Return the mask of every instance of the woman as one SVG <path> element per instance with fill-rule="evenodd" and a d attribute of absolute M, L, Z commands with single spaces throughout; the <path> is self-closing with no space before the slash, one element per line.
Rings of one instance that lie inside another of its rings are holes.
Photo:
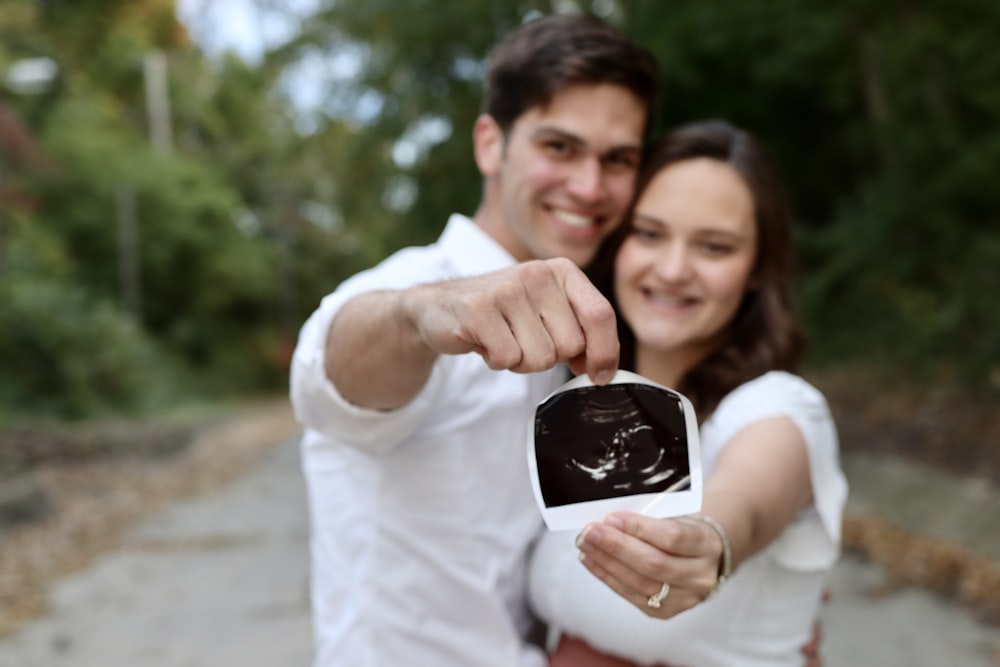
<path fill-rule="evenodd" d="M 699 414 L 704 482 L 703 512 L 694 518 L 662 519 L 617 513 L 579 533 L 549 532 L 541 538 L 531 565 L 530 593 L 536 612 L 555 631 L 551 667 L 644 664 L 695 667 L 804 664 L 801 647 L 809 641 L 827 573 L 838 558 L 841 516 L 848 489 L 839 465 L 836 430 L 822 394 L 794 374 L 804 341 L 790 305 L 791 253 L 790 218 L 777 175 L 755 138 L 723 122 L 704 122 L 683 127 L 666 136 L 649 154 L 638 181 L 636 199 L 627 224 L 609 241 L 595 262 L 593 276 L 617 308 L 622 346 L 621 366 L 688 395 Z M 642 570 L 626 568 L 616 555 L 644 556 Z"/>

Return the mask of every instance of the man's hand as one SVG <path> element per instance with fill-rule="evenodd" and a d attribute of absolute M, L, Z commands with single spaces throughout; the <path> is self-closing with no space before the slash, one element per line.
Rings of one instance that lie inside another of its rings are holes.
<path fill-rule="evenodd" d="M 476 277 L 428 284 L 408 290 L 403 299 L 403 307 L 426 346 L 440 354 L 479 353 L 491 369 L 529 373 L 546 370 L 559 363 L 568 362 L 575 373 L 585 372 L 598 384 L 606 383 L 617 369 L 619 348 L 613 308 L 572 261 L 562 258 L 521 263 L 514 267 Z"/>
<path fill-rule="evenodd" d="M 559 258 L 533 261 L 480 276 L 429 283 L 398 291 L 369 292 L 347 301 L 330 324 L 325 351 L 325 372 L 344 398 L 353 404 L 376 409 L 391 409 L 406 404 L 422 389 L 439 354 L 479 353 L 491 369 L 528 373 L 546 370 L 566 362 L 577 375 L 586 372 L 596 384 L 605 384 L 615 374 L 620 356 L 614 309 L 571 260 Z"/>

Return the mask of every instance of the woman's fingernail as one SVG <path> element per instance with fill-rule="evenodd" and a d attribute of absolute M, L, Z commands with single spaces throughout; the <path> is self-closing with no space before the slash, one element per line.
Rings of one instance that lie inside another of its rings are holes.
<path fill-rule="evenodd" d="M 613 514 L 606 517 L 605 522 L 608 525 L 618 530 L 623 530 L 625 524 L 622 518 L 617 515 Z"/>
<path fill-rule="evenodd" d="M 576 546 L 581 549 L 586 543 L 595 544 L 595 536 L 592 534 L 593 524 L 588 524 L 577 537 L 576 542 Z"/>

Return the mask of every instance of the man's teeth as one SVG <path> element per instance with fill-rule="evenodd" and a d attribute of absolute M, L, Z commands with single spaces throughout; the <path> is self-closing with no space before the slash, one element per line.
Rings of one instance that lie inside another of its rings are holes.
<path fill-rule="evenodd" d="M 592 217 L 576 214 L 565 210 L 554 210 L 552 213 L 564 223 L 570 226 L 580 228 L 588 227 L 594 224 L 595 219 Z"/>

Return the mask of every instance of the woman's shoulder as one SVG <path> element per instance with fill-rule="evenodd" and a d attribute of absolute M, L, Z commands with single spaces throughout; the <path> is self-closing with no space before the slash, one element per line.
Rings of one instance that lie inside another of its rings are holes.
<path fill-rule="evenodd" d="M 772 403 L 776 401 L 798 403 L 812 403 L 826 406 L 826 400 L 821 391 L 801 376 L 785 371 L 776 370 L 765 373 L 738 386 L 726 395 L 720 403 L 720 409 L 727 403 L 739 403 L 748 401 Z"/>
<path fill-rule="evenodd" d="M 745 423 L 773 416 L 826 420 L 831 419 L 828 403 L 820 390 L 799 375 L 784 371 L 770 371 L 738 386 L 725 396 L 707 423 Z"/>
<path fill-rule="evenodd" d="M 821 392 L 813 385 L 803 377 L 791 372 L 780 370 L 772 370 L 747 381 L 735 388 L 729 395 L 739 392 L 764 391 L 801 391 L 814 393 L 822 397 Z"/>

